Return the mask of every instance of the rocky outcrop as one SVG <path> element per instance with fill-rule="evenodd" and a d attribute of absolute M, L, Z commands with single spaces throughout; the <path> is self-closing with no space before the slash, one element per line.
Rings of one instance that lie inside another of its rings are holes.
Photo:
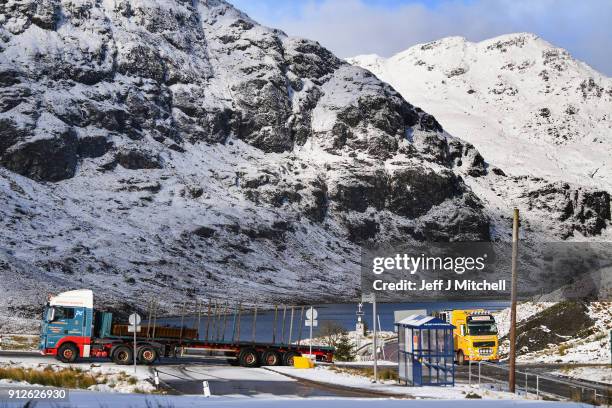
<path fill-rule="evenodd" d="M 562 234 L 564 238 L 572 236 L 576 230 L 585 236 L 599 235 L 611 219 L 610 194 L 606 192 L 571 186 L 565 183 L 553 183 L 527 193 L 529 209 L 545 210 L 562 223 Z"/>
<path fill-rule="evenodd" d="M 517 326 L 517 348 L 522 352 L 530 352 L 542 350 L 548 347 L 552 344 L 559 344 L 568 340 L 568 338 L 579 338 L 588 336 L 593 330 L 594 322 L 589 315 L 587 304 L 582 302 L 570 301 L 565 301 L 559 303 L 528 319 Z"/>

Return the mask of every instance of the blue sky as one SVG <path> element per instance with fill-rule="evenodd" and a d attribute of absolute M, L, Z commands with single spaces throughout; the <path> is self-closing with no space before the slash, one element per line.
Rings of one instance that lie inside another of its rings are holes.
<path fill-rule="evenodd" d="M 571 54 L 611 77 L 612 75 L 612 0 L 228 0 L 261 23 L 273 27 L 282 29 L 289 34 L 317 40 L 340 56 L 347 57 L 359 54 L 375 53 L 384 56 L 390 56 L 415 44 L 453 35 L 461 35 L 472 41 L 478 41 L 511 32 L 533 32 L 551 43 L 567 49 Z"/>

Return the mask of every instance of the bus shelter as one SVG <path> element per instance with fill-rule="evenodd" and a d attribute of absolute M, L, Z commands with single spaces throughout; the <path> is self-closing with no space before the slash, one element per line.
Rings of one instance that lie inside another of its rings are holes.
<path fill-rule="evenodd" d="M 454 386 L 454 362 L 453 325 L 433 316 L 412 315 L 396 323 L 398 335 L 398 362 L 400 382 L 404 381 L 406 385 L 419 386 L 427 385 L 438 386 L 449 385 Z"/>

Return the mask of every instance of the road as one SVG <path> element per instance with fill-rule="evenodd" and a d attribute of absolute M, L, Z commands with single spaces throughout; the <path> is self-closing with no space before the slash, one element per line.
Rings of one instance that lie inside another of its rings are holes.
<path fill-rule="evenodd" d="M 279 397 L 339 397 L 372 398 L 383 397 L 387 395 L 373 393 L 330 384 L 322 384 L 285 376 L 262 368 L 255 368 L 251 369 L 231 366 L 223 359 L 195 357 L 185 357 L 178 359 L 164 359 L 150 370 L 157 369 L 161 383 L 170 393 L 180 395 L 203 395 L 203 381 L 208 381 L 213 396 Z M 14 361 L 36 363 L 45 361 L 62 364 L 50 356 L 42 356 L 36 352 L 6 351 L 0 351 L 0 361 Z M 102 364 L 113 364 L 105 360 L 90 360 Z"/>

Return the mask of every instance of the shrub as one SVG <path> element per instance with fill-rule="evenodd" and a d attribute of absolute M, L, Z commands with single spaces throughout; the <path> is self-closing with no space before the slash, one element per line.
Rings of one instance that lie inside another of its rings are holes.
<path fill-rule="evenodd" d="M 84 374 L 81 369 L 67 368 L 56 372 L 48 366 L 42 370 L 18 368 L 0 368 L 0 379 L 8 379 L 18 381 L 24 381 L 33 384 L 48 386 L 68 388 L 81 388 L 85 389 L 92 385 L 97 384 L 96 380 L 93 376 Z"/>

